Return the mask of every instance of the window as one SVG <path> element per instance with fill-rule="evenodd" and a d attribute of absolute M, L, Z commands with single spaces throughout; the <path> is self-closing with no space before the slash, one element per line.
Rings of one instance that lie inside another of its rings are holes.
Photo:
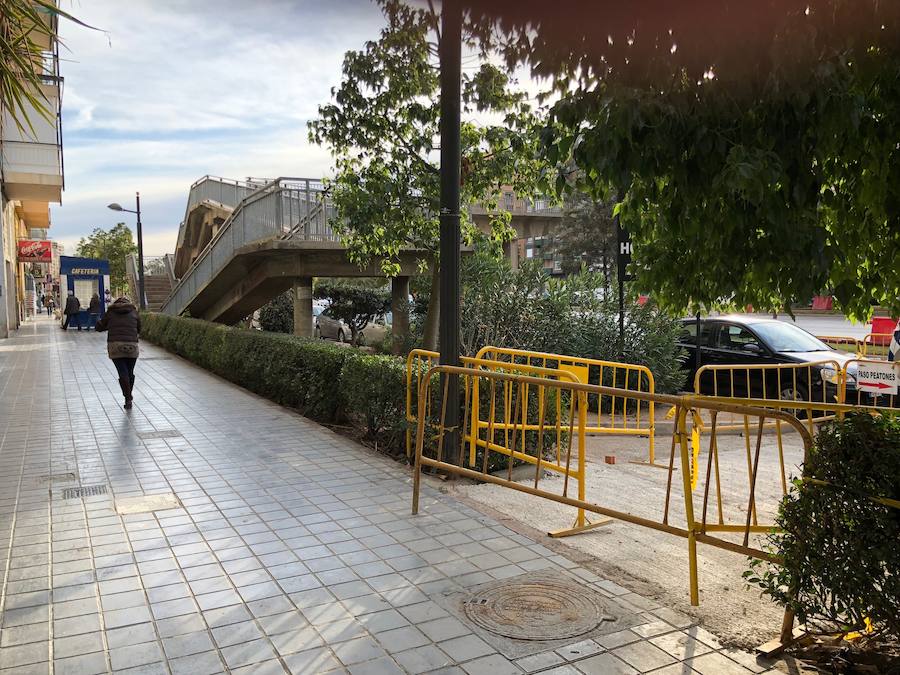
<path fill-rule="evenodd" d="M 99 282 L 97 278 L 82 279 L 76 278 L 74 281 L 74 294 L 78 299 L 83 310 L 88 310 L 92 296 L 99 291 Z"/>
<path fill-rule="evenodd" d="M 678 341 L 685 344 L 696 344 L 696 320 L 691 321 L 682 323 L 680 336 Z M 704 321 L 701 324 L 701 332 L 700 337 L 701 345 L 708 345 L 709 341 L 710 325 Z"/>
<path fill-rule="evenodd" d="M 504 205 L 505 209 L 509 211 L 513 209 L 514 201 L 514 192 L 504 192 Z"/>
<path fill-rule="evenodd" d="M 759 345 L 759 341 L 755 335 L 745 328 L 735 325 L 726 325 L 721 326 L 718 333 L 716 344 L 717 348 L 741 351 L 748 344 L 752 344 Z"/>

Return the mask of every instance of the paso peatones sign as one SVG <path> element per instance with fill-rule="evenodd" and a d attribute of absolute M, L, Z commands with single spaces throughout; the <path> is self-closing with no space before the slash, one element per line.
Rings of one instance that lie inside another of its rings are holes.
<path fill-rule="evenodd" d="M 40 240 L 18 240 L 17 245 L 17 258 L 18 262 L 52 263 L 52 246 L 50 241 Z"/>

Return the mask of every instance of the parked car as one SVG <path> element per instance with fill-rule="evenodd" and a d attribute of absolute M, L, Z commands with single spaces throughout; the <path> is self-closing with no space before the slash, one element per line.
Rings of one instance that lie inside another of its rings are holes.
<path fill-rule="evenodd" d="M 360 332 L 357 338 L 357 342 L 358 346 L 377 344 L 383 341 L 392 328 L 392 313 L 388 312 L 383 316 L 379 317 L 368 323 Z"/>
<path fill-rule="evenodd" d="M 316 303 L 313 306 L 313 329 L 315 337 L 319 338 L 336 340 L 340 342 L 350 341 L 351 336 L 351 330 L 343 321 L 333 316 L 329 311 L 326 305 Z"/>
<path fill-rule="evenodd" d="M 777 320 L 736 316 L 720 316 L 700 320 L 699 365 L 750 366 L 785 364 L 812 364 L 825 361 L 835 362 L 839 369 L 855 357 L 851 354 L 835 350 L 811 334 L 791 323 Z M 736 368 L 701 377 L 700 385 L 702 394 L 723 396 L 835 402 L 838 391 L 839 374 L 833 366 L 819 365 L 791 372 L 790 376 L 775 369 L 763 371 Z M 685 388 L 693 392 L 697 367 L 697 319 L 684 319 L 679 344 L 686 352 L 684 365 L 689 374 Z M 855 363 L 848 367 L 848 399 L 851 392 L 855 397 Z"/>

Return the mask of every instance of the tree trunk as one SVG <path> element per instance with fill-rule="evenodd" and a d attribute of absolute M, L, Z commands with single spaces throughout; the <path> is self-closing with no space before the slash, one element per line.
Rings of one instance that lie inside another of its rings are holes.
<path fill-rule="evenodd" d="M 423 345 L 424 349 L 434 351 L 438 351 L 438 336 L 440 305 L 440 267 L 435 261 L 432 265 L 432 277 L 428 310 L 426 317 L 424 332 Z"/>

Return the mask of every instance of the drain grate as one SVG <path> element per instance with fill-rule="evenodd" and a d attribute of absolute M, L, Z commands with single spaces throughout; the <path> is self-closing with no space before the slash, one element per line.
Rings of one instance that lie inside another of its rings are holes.
<path fill-rule="evenodd" d="M 171 357 L 163 356 L 158 357 L 141 357 L 140 360 L 141 362 L 154 361 L 166 361 L 171 360 Z"/>
<path fill-rule="evenodd" d="M 64 488 L 62 491 L 62 498 L 67 500 L 107 494 L 107 486 L 105 485 L 92 485 Z"/>
<path fill-rule="evenodd" d="M 472 622 L 493 633 L 506 637 L 521 640 L 556 640 L 576 637 L 595 629 L 602 621 L 614 621 L 615 617 L 605 615 L 603 609 L 583 587 L 564 580 L 556 581 L 544 580 L 539 582 L 508 583 L 486 588 L 475 594 L 464 604 L 464 611 Z"/>
<path fill-rule="evenodd" d="M 176 430 L 172 429 L 170 430 L 164 430 L 145 432 L 138 432 L 137 436 L 143 440 L 156 439 L 162 439 L 182 437 L 183 434 Z"/>

